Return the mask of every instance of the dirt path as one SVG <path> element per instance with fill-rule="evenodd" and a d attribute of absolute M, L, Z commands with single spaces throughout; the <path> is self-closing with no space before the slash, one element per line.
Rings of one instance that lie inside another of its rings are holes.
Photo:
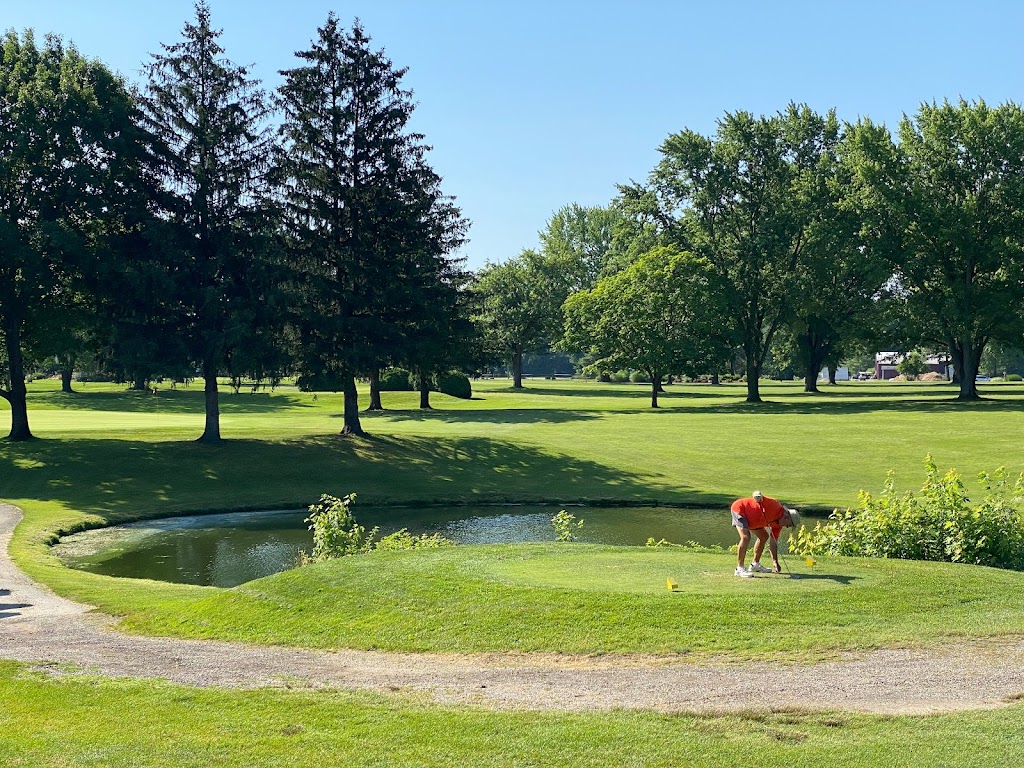
<path fill-rule="evenodd" d="M 398 654 L 354 651 L 320 652 L 216 642 L 130 636 L 110 628 L 113 620 L 82 605 L 57 597 L 19 571 L 6 555 L 11 534 L 22 513 L 16 507 L 0 504 L 0 659 L 75 665 L 104 675 L 161 678 L 189 685 L 248 687 L 271 686 L 325 686 L 420 693 L 439 703 L 468 703 L 499 709 L 600 710 L 623 708 L 671 712 L 743 710 L 783 707 L 893 713 L 923 713 L 997 707 L 1024 694 L 1024 641 L 958 643 L 940 651 L 893 650 L 873 652 L 857 659 L 813 665 L 697 665 L 654 657 L 597 658 L 548 655 L 472 655 Z"/>

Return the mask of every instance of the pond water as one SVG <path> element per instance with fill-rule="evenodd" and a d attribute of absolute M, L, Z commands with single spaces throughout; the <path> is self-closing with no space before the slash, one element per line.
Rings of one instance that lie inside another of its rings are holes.
<path fill-rule="evenodd" d="M 56 555 L 69 566 L 111 576 L 149 579 L 192 584 L 228 587 L 294 567 L 300 551 L 312 549 L 312 535 L 305 526 L 306 510 L 291 510 L 188 516 L 134 523 L 87 531 L 63 538 L 55 548 Z M 357 509 L 357 519 L 368 529 L 380 525 L 382 535 L 406 528 L 413 533 L 438 533 L 461 544 L 554 541 L 554 531 L 549 520 L 561 507 L 495 506 L 479 507 Z M 643 545 L 649 537 L 680 543 L 694 541 L 704 545 L 732 546 L 737 540 L 727 509 L 705 510 L 660 507 L 566 507 L 567 511 L 586 521 L 579 541 L 619 545 Z"/>

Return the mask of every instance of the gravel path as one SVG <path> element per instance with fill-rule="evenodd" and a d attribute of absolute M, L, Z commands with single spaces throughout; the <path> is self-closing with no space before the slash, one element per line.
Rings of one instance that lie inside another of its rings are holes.
<path fill-rule="evenodd" d="M 273 686 L 358 688 L 384 692 L 415 692 L 439 703 L 468 703 L 496 709 L 605 710 L 617 708 L 685 712 L 797 708 L 892 713 L 927 713 L 996 707 L 1024 696 L 1024 640 L 956 643 L 939 651 L 891 650 L 873 652 L 854 659 L 812 665 L 736 664 L 696 664 L 657 657 L 588 657 L 526 654 L 438 655 L 350 651 L 320 652 L 219 642 L 133 636 L 115 631 L 111 618 L 54 595 L 15 568 L 6 551 L 21 511 L 0 503 L 0 658 L 54 665 L 71 665 L 105 675 L 165 679 L 189 685 L 247 687 Z"/>

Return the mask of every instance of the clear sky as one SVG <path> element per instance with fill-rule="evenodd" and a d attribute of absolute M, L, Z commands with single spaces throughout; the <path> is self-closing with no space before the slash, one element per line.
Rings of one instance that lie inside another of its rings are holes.
<path fill-rule="evenodd" d="M 506 259 L 537 243 L 537 233 L 555 210 L 566 204 L 604 205 L 616 194 L 615 184 L 644 179 L 658 159 L 657 147 L 671 133 L 687 128 L 710 134 L 724 111 L 776 112 L 790 101 L 803 102 L 822 112 L 834 106 L 843 120 L 867 116 L 894 126 L 904 112 L 913 113 L 922 101 L 958 98 L 1024 102 L 1023 4 L 1015 2 L 913 0 L 802 1 L 538 0 L 210 0 L 214 25 L 224 29 L 222 41 L 231 60 L 251 65 L 270 88 L 278 84 L 277 70 L 294 65 L 293 52 L 305 48 L 331 9 L 347 24 L 358 15 L 377 47 L 383 47 L 396 66 L 410 68 L 406 80 L 419 104 L 413 124 L 434 148 L 430 160 L 473 225 L 465 252 L 471 267 Z M 131 79 L 138 79 L 140 64 L 163 42 L 177 41 L 183 21 L 193 18 L 192 0 L 0 0 L 0 26 L 59 34 Z"/>

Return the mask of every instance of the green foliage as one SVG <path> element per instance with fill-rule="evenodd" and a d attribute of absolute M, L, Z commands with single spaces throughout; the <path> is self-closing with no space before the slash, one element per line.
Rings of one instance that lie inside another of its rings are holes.
<path fill-rule="evenodd" d="M 416 535 L 411 533 L 405 528 L 377 539 L 379 528 L 375 527 L 367 533 L 365 527 L 358 523 L 352 511 L 356 494 L 349 494 L 340 499 L 324 494 L 317 503 L 309 507 L 310 516 L 305 519 L 314 535 L 314 548 L 312 553 L 301 553 L 300 564 L 319 562 L 342 557 L 378 551 L 390 551 L 424 549 L 436 549 L 456 544 L 437 533 Z"/>
<path fill-rule="evenodd" d="M 593 289 L 573 294 L 564 304 L 566 323 L 563 343 L 566 347 L 592 356 L 594 368 L 606 370 L 621 367 L 637 369 L 655 386 L 670 372 L 687 373 L 706 372 L 730 344 L 721 332 L 724 291 L 709 262 L 671 248 L 659 248 L 646 254 L 622 271 L 601 279 Z M 657 387 L 652 385 L 652 407 L 657 407 Z"/>
<path fill-rule="evenodd" d="M 928 370 L 924 357 L 919 351 L 913 350 L 904 357 L 896 366 L 898 373 L 904 376 L 909 380 L 914 380 Z"/>
<path fill-rule="evenodd" d="M 344 384 L 342 378 L 338 375 L 327 372 L 318 374 L 303 374 L 297 377 L 296 382 L 296 387 L 303 392 L 338 392 L 343 390 Z"/>
<path fill-rule="evenodd" d="M 1024 378 L 1020 374 L 1013 373 L 1005 375 L 1005 382 L 1021 382 Z"/>
<path fill-rule="evenodd" d="M 310 516 L 305 519 L 313 533 L 314 545 L 313 552 L 303 557 L 303 562 L 320 562 L 334 558 L 369 552 L 372 548 L 372 541 L 378 530 L 374 528 L 367 534 L 364 526 L 359 525 L 351 511 L 356 495 L 351 493 L 340 499 L 330 495 L 324 494 L 317 503 L 309 507 Z"/>
<path fill-rule="evenodd" d="M 556 541 L 561 542 L 568 542 L 575 541 L 582 530 L 584 525 L 584 519 L 577 519 L 575 515 L 568 513 L 564 509 L 559 511 L 556 515 L 552 517 L 551 522 L 556 534 Z"/>
<path fill-rule="evenodd" d="M 645 543 L 646 547 L 655 549 L 664 548 L 675 548 L 684 549 L 695 552 L 714 553 L 725 553 L 727 549 L 719 545 L 705 545 L 695 541 L 690 540 L 682 544 L 677 544 L 669 541 L 663 538 L 656 540 L 650 536 Z"/>
<path fill-rule="evenodd" d="M 629 381 L 632 383 L 650 383 L 651 381 L 650 376 L 641 371 L 633 371 L 629 376 Z"/>
<path fill-rule="evenodd" d="M 947 346 L 960 382 L 960 399 L 968 400 L 977 398 L 976 377 L 983 352 L 992 338 L 1018 343 L 1022 333 L 1020 313 L 1006 311 L 1024 301 L 1024 282 L 1020 278 L 1022 245 L 1020 212 L 1024 206 L 1024 109 L 1013 102 L 990 108 L 984 101 L 971 103 L 961 99 L 956 103 L 923 103 L 915 116 L 900 120 L 897 142 L 888 128 L 863 119 L 848 132 L 843 148 L 844 164 L 850 169 L 855 186 L 847 202 L 862 218 L 867 247 L 881 255 L 897 278 L 897 297 L 913 334 L 924 343 Z"/>
<path fill-rule="evenodd" d="M 719 324 L 734 332 L 746 359 L 748 402 L 760 402 L 758 379 L 777 330 L 794 314 L 791 305 L 800 285 L 803 268 L 813 254 L 830 252 L 830 225 L 817 229 L 821 237 L 811 237 L 816 221 L 831 217 L 827 191 L 830 161 L 841 127 L 833 111 L 822 117 L 805 106 L 790 104 L 785 111 L 766 117 L 740 111 L 723 115 L 712 138 L 687 130 L 669 136 L 659 149 L 663 158 L 650 175 L 648 187 L 623 190 L 635 200 L 646 200 L 655 221 L 659 221 L 664 238 L 706 260 L 727 286 L 725 297 L 729 307 L 719 315 Z"/>
<path fill-rule="evenodd" d="M 414 387 L 411 373 L 407 370 L 403 368 L 388 368 L 381 372 L 379 382 L 379 387 L 381 391 L 412 391 Z"/>
<path fill-rule="evenodd" d="M 608 374 L 608 380 L 613 383 L 625 383 L 630 381 L 630 372 L 626 369 L 621 369 Z"/>
<path fill-rule="evenodd" d="M 860 492 L 858 506 L 844 511 L 836 510 L 825 525 L 818 523 L 812 531 L 802 527 L 793 537 L 790 547 L 799 554 L 825 554 L 943 561 L 1024 570 L 1024 474 L 1011 485 L 1002 467 L 993 473 L 981 472 L 978 478 L 986 494 L 979 503 L 972 505 L 959 475 L 953 468 L 941 476 L 930 454 L 925 461 L 927 478 L 919 493 L 897 494 L 891 471 L 881 494 L 876 497 L 865 491 Z"/>
<path fill-rule="evenodd" d="M 455 546 L 454 542 L 442 536 L 438 533 L 414 535 L 410 533 L 405 528 L 383 537 L 373 543 L 372 551 L 389 551 L 423 549 L 435 549 L 443 547 Z"/>
<path fill-rule="evenodd" d="M 473 395 L 471 382 L 465 374 L 457 371 L 448 371 L 450 372 L 441 373 L 436 376 L 436 387 L 437 391 L 450 396 L 462 399 L 471 399 Z"/>

